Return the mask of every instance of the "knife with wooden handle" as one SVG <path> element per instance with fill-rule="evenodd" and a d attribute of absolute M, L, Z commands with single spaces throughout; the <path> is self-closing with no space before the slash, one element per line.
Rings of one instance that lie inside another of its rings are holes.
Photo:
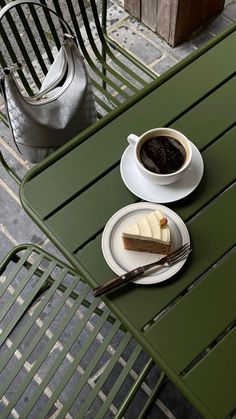
<path fill-rule="evenodd" d="M 186 258 L 191 251 L 192 250 L 189 244 L 186 243 L 179 248 L 158 260 L 158 261 L 153 262 L 143 266 L 138 267 L 120 276 L 110 280 L 104 284 L 97 287 L 93 290 L 93 296 L 100 296 L 106 292 L 110 291 L 140 276 L 147 271 L 152 268 L 159 265 L 163 265 L 166 263 L 169 267 L 177 263 Z"/>

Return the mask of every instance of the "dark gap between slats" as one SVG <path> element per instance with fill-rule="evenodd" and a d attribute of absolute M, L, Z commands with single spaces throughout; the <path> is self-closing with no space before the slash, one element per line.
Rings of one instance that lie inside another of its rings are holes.
<path fill-rule="evenodd" d="M 110 172 L 119 166 L 120 162 L 120 160 L 111 166 L 105 171 L 98 176 L 92 181 L 90 182 L 85 186 L 78 192 L 74 194 L 69 198 L 62 203 L 55 209 L 45 216 L 44 219 L 45 221 L 62 209 L 64 207 L 75 199 L 88 189 L 96 182 L 103 178 L 104 177 Z M 193 105 L 188 108 L 177 117 L 170 121 L 166 126 L 170 126 L 171 125 L 179 119 L 185 114 L 199 103 L 205 98 L 203 97 Z M 223 135 L 235 126 L 235 124 L 232 124 L 232 125 L 228 127 L 224 130 L 205 147 L 204 147 L 202 151 L 206 149 Z M 212 93 L 214 90 L 216 89 L 212 89 Z M 208 96 L 207 94 L 206 97 Z"/>
<path fill-rule="evenodd" d="M 225 186 L 224 189 L 220 190 L 218 194 L 215 195 L 210 199 L 202 206 L 195 211 L 192 215 L 184 220 L 185 224 L 186 224 L 192 221 L 200 212 L 204 210 L 209 206 L 213 205 L 215 201 L 219 199 L 219 197 L 223 194 L 229 189 L 234 186 L 236 186 L 236 182 L 234 179 L 234 181 Z"/>
<path fill-rule="evenodd" d="M 101 234 L 102 234 L 104 227 L 104 226 L 100 229 L 93 235 L 87 240 L 80 245 L 73 253 L 74 255 L 78 254 L 80 250 L 92 241 L 97 239 L 96 238 Z M 137 198 L 137 200 L 133 200 L 135 201 L 132 203 L 136 203 L 141 201 L 142 200 Z"/>
<path fill-rule="evenodd" d="M 193 288 L 199 285 L 205 278 L 207 276 L 215 269 L 215 267 L 216 263 L 218 266 L 224 262 L 226 258 L 230 257 L 235 251 L 236 250 L 236 246 L 234 245 L 229 249 L 218 259 L 198 277 L 189 285 L 176 297 L 165 307 L 152 319 L 142 328 L 142 332 L 145 332 L 157 322 L 165 315 L 177 304 L 179 300 L 186 296 L 189 292 L 191 292 Z"/>
<path fill-rule="evenodd" d="M 213 342 L 206 347 L 201 353 L 197 355 L 191 363 L 182 371 L 181 371 L 180 375 L 184 377 L 185 376 L 200 362 L 203 358 L 209 354 L 209 352 L 213 350 L 227 335 L 235 329 L 236 329 L 236 319 L 234 322 L 227 326 L 223 332 L 215 338 Z"/>
<path fill-rule="evenodd" d="M 234 122 L 233 124 L 232 124 L 219 133 L 216 137 L 205 146 L 201 149 L 201 153 L 202 152 L 208 149 L 212 144 L 218 140 L 224 135 L 235 127 L 236 125 Z"/>
<path fill-rule="evenodd" d="M 197 105 L 199 104 L 208 97 L 215 92 L 221 87 L 235 77 L 236 73 L 235 71 L 233 74 L 229 76 L 221 82 L 218 85 L 211 89 L 205 94 L 200 98 L 194 102 L 184 110 L 177 116 L 175 117 L 167 124 L 164 126 L 168 127 L 173 124 L 177 121 L 183 116 L 191 110 Z"/>
<path fill-rule="evenodd" d="M 212 204 L 216 200 L 231 187 L 235 184 L 235 181 L 228 185 L 214 197 L 210 200 L 193 214 L 188 218 L 185 220 L 185 224 L 186 224 L 192 221 L 196 216 L 198 214 L 203 210 Z M 81 250 L 92 241 L 96 239 L 103 232 L 104 226 L 101 228 L 88 239 L 84 242 L 77 248 L 73 251 L 74 255 L 78 254 L 80 250 Z M 143 201 L 139 197 L 133 202 L 136 203 Z M 143 327 L 146 328 L 147 324 Z M 161 315 L 159 313 L 157 316 Z M 165 311 L 165 309 L 162 310 Z"/>
<path fill-rule="evenodd" d="M 188 218 L 185 221 L 186 224 L 192 221 L 196 216 L 198 214 L 204 209 L 208 207 L 210 205 L 216 200 L 231 187 L 235 185 L 235 181 L 234 181 L 228 185 L 210 200 L 206 202 L 206 204 L 201 207 Z M 101 228 L 88 239 L 84 242 L 77 248 L 75 249 L 73 253 L 74 255 L 78 254 L 80 250 L 81 250 L 92 241 L 96 239 L 100 234 L 102 234 L 104 226 Z M 141 199 L 137 197 L 137 199 L 133 202 L 136 203 L 143 201 Z M 61 205 L 62 208 L 65 205 Z M 46 217 L 49 218 L 49 216 Z M 147 325 L 143 326 L 146 327 L 146 326 Z"/>
<path fill-rule="evenodd" d="M 43 220 L 46 221 L 52 216 L 55 214 L 71 202 L 78 197 L 92 186 L 98 181 L 102 179 L 104 177 L 110 172 L 111 172 L 115 169 L 120 165 L 120 160 L 114 164 L 90 182 L 87 184 L 76 193 L 62 203 L 56 208 L 44 217 Z"/>

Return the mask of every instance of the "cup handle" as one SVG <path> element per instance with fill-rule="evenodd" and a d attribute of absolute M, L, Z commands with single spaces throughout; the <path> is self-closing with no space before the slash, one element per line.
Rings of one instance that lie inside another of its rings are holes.
<path fill-rule="evenodd" d="M 140 137 L 138 137 L 138 136 L 134 134 L 130 134 L 127 138 L 127 140 L 131 146 L 132 145 L 135 146 L 138 141 Z"/>

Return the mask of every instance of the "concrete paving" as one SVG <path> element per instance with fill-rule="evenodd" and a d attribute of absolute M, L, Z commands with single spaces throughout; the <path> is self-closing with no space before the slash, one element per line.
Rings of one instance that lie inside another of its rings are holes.
<path fill-rule="evenodd" d="M 184 43 L 176 47 L 172 48 L 162 39 L 141 23 L 129 15 L 123 8 L 123 0 L 109 0 L 108 25 L 110 35 L 125 48 L 132 52 L 136 57 L 150 67 L 159 76 L 216 35 L 236 21 L 236 0 L 226 0 L 224 9 L 221 14 L 211 20 L 202 28 L 195 33 Z M 18 187 L 1 166 L 0 169 L 0 259 L 15 245 L 28 242 L 39 245 L 60 257 L 57 251 L 52 244 L 30 219 L 22 209 L 18 195 Z M 168 383 L 162 391 L 156 403 L 157 410 L 152 410 L 148 418 L 162 418 L 193 419 L 202 417 L 190 405 L 179 392 L 172 383 Z M 0 147 L 9 162 L 22 177 L 32 165 L 22 159 L 18 154 L 12 143 L 11 137 L 7 128 L 1 122 L 0 127 Z M 155 382 L 155 371 L 148 381 L 147 388 L 151 387 L 150 383 Z M 0 107 L 4 106 L 0 102 Z"/>

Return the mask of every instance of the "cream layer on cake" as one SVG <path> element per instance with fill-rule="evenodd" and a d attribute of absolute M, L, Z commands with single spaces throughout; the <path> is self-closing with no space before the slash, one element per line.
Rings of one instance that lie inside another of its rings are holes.
<path fill-rule="evenodd" d="M 161 220 L 163 220 L 164 216 L 158 209 L 156 211 L 149 213 L 127 228 L 123 233 L 123 237 L 134 238 L 141 240 L 153 240 L 151 241 L 170 245 L 170 229 L 168 224 L 161 226 Z"/>

